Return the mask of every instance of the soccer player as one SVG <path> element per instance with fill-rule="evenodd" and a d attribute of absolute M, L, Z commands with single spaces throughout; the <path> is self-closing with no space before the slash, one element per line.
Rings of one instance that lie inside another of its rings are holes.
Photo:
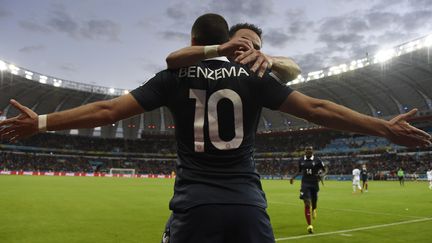
<path fill-rule="evenodd" d="M 360 185 L 360 175 L 361 173 L 359 169 L 358 168 L 354 168 L 352 172 L 353 177 L 352 179 L 353 183 L 352 187 L 353 185 L 353 193 L 355 193 L 357 188 L 361 191 L 362 191 L 362 189 Z"/>
<path fill-rule="evenodd" d="M 427 179 L 429 183 L 429 189 L 432 190 L 432 168 L 430 169 L 426 172 L 427 176 Z"/>
<path fill-rule="evenodd" d="M 362 188 L 362 193 L 363 191 L 368 192 L 368 174 L 366 164 L 363 164 L 362 167 L 361 172 Z"/>
<path fill-rule="evenodd" d="M 397 172 L 398 179 L 400 183 L 400 186 L 404 186 L 404 172 L 401 166 Z"/>
<path fill-rule="evenodd" d="M 230 41 L 218 47 L 218 52 L 225 53 L 229 50 L 234 50 L 236 51 L 227 52 L 235 55 L 228 56 L 230 61 L 236 61 L 250 66 L 251 71 L 258 72 L 258 76 L 263 76 L 263 75 L 267 68 L 271 68 L 273 74 L 285 82 L 295 79 L 300 73 L 300 67 L 291 59 L 287 57 L 281 57 L 269 56 L 260 51 L 262 47 L 262 30 L 258 27 L 252 24 L 246 23 L 241 23 L 231 27 L 229 31 Z M 170 53 L 166 60 L 168 68 L 173 69 L 194 65 L 205 59 L 204 50 L 204 46 L 191 46 L 180 49 L 174 52 Z M 170 216 L 165 227 L 162 239 L 162 243 L 169 243 L 169 226 L 172 221 L 172 216 Z"/>
<path fill-rule="evenodd" d="M 302 175 L 301 187 L 300 192 L 300 198 L 304 203 L 304 208 L 305 218 L 308 225 L 306 230 L 310 233 L 313 233 L 313 229 L 311 217 L 311 210 L 312 212 L 312 218 L 315 219 L 317 215 L 317 205 L 319 186 L 319 181 L 327 174 L 328 170 L 327 166 L 325 166 L 321 159 L 313 154 L 313 147 L 308 145 L 305 149 L 305 155 L 301 157 L 298 163 L 298 168 L 297 173 L 290 178 L 290 184 L 293 184 L 294 179 L 299 175 Z"/>
<path fill-rule="evenodd" d="M 275 241 L 268 215 L 266 211 L 267 204 L 253 158 L 255 134 L 263 107 L 281 111 L 330 128 L 384 137 L 397 144 L 407 146 L 427 146 L 431 144 L 430 135 L 408 124 L 405 120 L 416 114 L 416 109 L 387 121 L 364 115 L 329 101 L 313 98 L 292 90 L 284 84 L 280 83 L 277 77 L 268 71 L 260 78 L 243 65 L 228 62 L 226 58 L 212 58 L 223 53 L 218 53 L 218 47 L 229 40 L 228 25 L 222 16 L 214 14 L 206 14 L 199 17 L 192 26 L 191 37 L 191 45 L 205 45 L 205 55 L 208 59 L 196 65 L 176 70 L 165 70 L 160 72 L 141 86 L 127 94 L 112 99 L 90 103 L 72 109 L 40 115 L 15 100 L 10 100 L 10 105 L 20 111 L 20 115 L 0 121 L 0 138 L 12 141 L 23 139 L 39 132 L 97 127 L 111 124 L 123 119 L 164 106 L 169 108 L 175 121 L 178 159 L 176 164 L 177 172 L 173 196 L 170 202 L 170 208 L 173 212 L 173 218 L 170 229 L 171 243 L 218 242 L 270 243 Z"/>

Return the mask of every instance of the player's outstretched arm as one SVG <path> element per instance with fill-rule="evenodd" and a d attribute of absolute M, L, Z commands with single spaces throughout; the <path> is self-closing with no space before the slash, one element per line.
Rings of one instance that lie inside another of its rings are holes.
<path fill-rule="evenodd" d="M 8 139 L 12 141 L 28 137 L 40 132 L 48 130 L 52 131 L 79 128 L 89 128 L 107 125 L 134 115 L 142 113 L 144 111 L 132 95 L 128 94 L 109 100 L 95 102 L 64 111 L 51 113 L 46 115 L 39 116 L 34 111 L 14 100 L 9 101 L 11 105 L 20 111 L 19 115 L 15 117 L 0 121 L 0 137 L 3 139 Z"/>
<path fill-rule="evenodd" d="M 431 136 L 427 133 L 410 125 L 407 121 L 416 114 L 417 110 L 414 109 L 404 114 L 399 115 L 389 121 L 384 120 L 362 114 L 345 107 L 326 100 L 316 99 L 305 95 L 294 90 L 286 99 L 280 107 L 279 110 L 307 120 L 320 125 L 334 129 L 359 133 L 364 134 L 384 137 L 396 144 L 410 147 L 419 146 L 427 146 L 431 145 Z"/>
<path fill-rule="evenodd" d="M 214 57 L 221 56 L 233 57 L 236 50 L 247 50 L 254 47 L 253 46 L 252 42 L 244 38 L 234 38 L 229 41 L 225 43 L 220 45 L 210 46 L 192 46 L 183 48 L 174 52 L 170 53 L 166 59 L 167 67 L 170 69 L 175 69 L 189 66 L 194 65 L 201 61 L 205 59 Z"/>

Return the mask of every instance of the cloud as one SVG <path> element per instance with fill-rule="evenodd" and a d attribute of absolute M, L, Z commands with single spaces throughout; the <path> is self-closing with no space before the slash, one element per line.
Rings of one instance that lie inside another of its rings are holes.
<path fill-rule="evenodd" d="M 35 21 L 23 20 L 22 20 L 18 22 L 18 25 L 22 28 L 26 30 L 36 32 L 47 33 L 51 32 L 50 28 L 47 27 L 40 24 Z"/>
<path fill-rule="evenodd" d="M 9 10 L 3 9 L 0 7 L 0 18 L 8 17 L 8 16 L 12 15 L 11 12 L 7 11 Z"/>
<path fill-rule="evenodd" d="M 288 42 L 295 39 L 295 37 L 293 36 L 291 36 L 278 29 L 273 29 L 269 28 L 264 34 L 263 39 L 263 44 L 268 43 L 272 46 L 275 47 L 281 47 L 285 46 Z"/>
<path fill-rule="evenodd" d="M 298 63 L 301 68 L 303 72 L 301 75 L 306 76 L 308 72 L 318 70 L 323 67 L 323 63 L 325 62 L 326 54 L 326 53 L 319 51 L 315 51 L 315 52 L 302 55 L 298 55 L 293 57 L 296 62 Z"/>
<path fill-rule="evenodd" d="M 374 11 L 376 12 L 371 12 L 367 14 L 364 16 L 368 23 L 369 30 L 370 29 L 375 29 L 373 30 L 394 28 L 396 25 L 400 25 L 402 20 L 400 14 L 398 13 L 385 12 L 379 11 Z"/>
<path fill-rule="evenodd" d="M 65 12 L 60 10 L 54 10 L 56 11 L 52 11 L 53 17 L 52 17 L 47 21 L 47 25 L 53 29 L 59 32 L 63 32 L 68 34 L 73 37 L 78 37 L 78 33 L 79 25 L 74 19 Z"/>
<path fill-rule="evenodd" d="M 274 12 L 273 9 L 273 2 L 270 0 L 265 1 L 259 0 L 251 0 L 247 1 L 239 0 L 220 0 L 216 1 L 208 0 L 206 1 L 196 1 L 192 3 L 186 1 L 174 3 L 166 9 L 167 18 L 168 17 L 175 21 L 177 26 L 181 25 L 184 27 L 190 27 L 195 19 L 199 16 L 205 13 L 214 13 L 222 15 L 227 21 L 230 26 L 247 20 L 253 18 L 254 21 L 260 21 L 261 23 L 271 17 Z"/>
<path fill-rule="evenodd" d="M 32 20 L 23 20 L 19 21 L 19 26 L 24 29 L 35 32 L 48 33 L 57 32 L 66 34 L 71 37 L 77 39 L 103 40 L 110 41 L 118 41 L 120 36 L 121 28 L 118 24 L 110 20 L 104 19 L 76 20 L 64 10 L 64 7 L 55 5 L 54 10 L 50 11 L 50 16 L 42 24 L 40 21 Z"/>
<path fill-rule="evenodd" d="M 81 36 L 82 36 L 89 39 L 103 39 L 108 40 L 115 41 L 119 40 L 120 26 L 110 20 L 92 20 L 84 22 L 80 28 L 80 32 Z"/>
<path fill-rule="evenodd" d="M 189 41 L 191 37 L 190 38 L 190 34 L 181 32 L 173 31 L 162 31 L 164 32 L 159 32 L 159 33 L 163 39 L 169 40 L 182 41 Z"/>
<path fill-rule="evenodd" d="M 429 0 L 409 0 L 410 5 L 415 9 L 432 9 L 431 1 Z"/>
<path fill-rule="evenodd" d="M 59 64 L 58 68 L 63 71 L 70 72 L 75 72 L 77 71 L 77 67 L 74 64 L 70 63 L 64 63 L 60 65 Z"/>
<path fill-rule="evenodd" d="M 339 33 L 333 34 L 328 32 L 326 33 L 322 33 L 318 36 L 318 40 L 325 43 L 328 47 L 340 47 L 346 45 L 358 43 L 362 41 L 363 41 L 364 37 L 358 34 L 352 33 Z"/>
<path fill-rule="evenodd" d="M 265 19 L 272 15 L 273 11 L 273 2 L 270 0 L 266 1 L 258 0 L 251 0 L 247 1 L 241 0 L 225 0 L 223 1 L 211 1 L 209 5 L 210 10 L 219 13 L 223 13 L 223 16 L 228 18 L 228 19 L 233 22 L 228 24 L 233 25 L 231 24 L 241 22 L 246 17 L 247 19 L 251 17 L 261 19 L 259 20 Z"/>
<path fill-rule="evenodd" d="M 425 27 L 427 26 L 431 27 L 432 17 L 432 11 L 430 10 L 419 10 L 417 11 L 409 12 L 402 17 L 402 26 L 403 26 L 405 30 L 410 30 L 417 29 L 423 26 Z"/>
<path fill-rule="evenodd" d="M 40 51 L 45 49 L 45 46 L 43 45 L 34 45 L 30 46 L 26 46 L 22 48 L 21 48 L 17 51 L 25 53 L 29 53 L 37 51 Z"/>
<path fill-rule="evenodd" d="M 178 3 L 172 6 L 167 8 L 166 13 L 168 16 L 169 17 L 175 20 L 185 19 L 187 17 L 187 13 L 183 7 L 181 7 L 183 4 Z"/>
<path fill-rule="evenodd" d="M 188 1 L 181 1 L 183 2 L 178 2 L 168 7 L 165 12 L 168 18 L 174 21 L 175 28 L 183 27 L 190 29 L 192 25 L 196 18 L 203 14 L 207 12 L 211 12 L 206 6 L 204 2 L 196 2 L 192 3 Z"/>
<path fill-rule="evenodd" d="M 303 10 L 299 9 L 291 9 L 285 12 L 286 19 L 284 22 L 285 27 L 277 28 L 264 28 L 263 33 L 264 34 L 263 41 L 267 43 L 267 42 L 272 46 L 278 48 L 286 46 L 289 43 L 300 39 L 307 35 L 311 29 L 315 26 L 313 21 L 309 21 Z"/>
<path fill-rule="evenodd" d="M 369 9 L 372 10 L 377 9 L 382 10 L 390 8 L 395 6 L 399 6 L 406 3 L 406 0 L 381 0 L 372 5 L 373 6 Z M 415 0 L 417 1 L 419 0 Z"/>

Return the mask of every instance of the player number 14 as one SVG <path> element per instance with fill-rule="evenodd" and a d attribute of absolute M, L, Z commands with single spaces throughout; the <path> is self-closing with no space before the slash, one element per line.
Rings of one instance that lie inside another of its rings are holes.
<path fill-rule="evenodd" d="M 244 136 L 243 129 L 243 118 L 242 101 L 239 95 L 231 89 L 225 89 L 219 90 L 211 95 L 210 96 L 207 103 L 206 98 L 206 90 L 190 89 L 189 98 L 195 99 L 194 135 L 194 147 L 195 152 L 204 152 L 204 132 L 205 108 L 206 102 L 208 107 L 207 113 L 209 128 L 209 137 L 211 142 L 217 149 L 222 150 L 236 149 L 241 145 Z M 234 118 L 235 136 L 229 141 L 222 140 L 219 135 L 219 129 L 217 107 L 218 103 L 223 99 L 227 99 L 232 102 L 234 109 Z"/>

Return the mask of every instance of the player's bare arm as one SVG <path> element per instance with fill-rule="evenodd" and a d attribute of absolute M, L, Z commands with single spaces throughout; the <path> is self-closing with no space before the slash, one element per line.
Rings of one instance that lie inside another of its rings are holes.
<path fill-rule="evenodd" d="M 167 67 L 170 69 L 175 69 L 189 66 L 194 65 L 203 60 L 213 56 L 208 56 L 208 55 L 205 49 L 208 48 L 213 48 L 210 46 L 189 46 L 181 49 L 170 53 L 166 59 Z M 234 57 L 235 51 L 240 50 L 247 50 L 253 47 L 252 42 L 244 38 L 234 38 L 229 41 L 225 43 L 218 46 L 215 46 L 217 55 L 215 56 L 221 56 Z"/>
<path fill-rule="evenodd" d="M 327 165 L 324 165 L 324 171 L 320 174 L 322 178 L 323 177 L 327 175 L 329 170 Z"/>
<path fill-rule="evenodd" d="M 417 108 L 405 113 L 397 116 L 389 121 L 384 120 L 362 114 L 345 107 L 326 100 L 316 99 L 305 95 L 299 92 L 295 91 L 288 96 L 279 109 L 279 110 L 307 120 L 316 124 L 338 130 L 347 131 L 376 136 L 385 137 L 393 143 L 409 147 L 420 146 L 431 146 L 431 136 L 427 133 L 410 125 L 407 121 L 417 113 Z"/>
<path fill-rule="evenodd" d="M 242 64 L 253 64 L 251 67 L 251 71 L 258 73 L 258 76 L 262 77 L 267 68 L 271 69 L 274 74 L 278 76 L 281 80 L 290 81 L 296 79 L 301 72 L 301 70 L 297 63 L 294 62 L 291 58 L 278 56 L 270 56 L 265 54 L 259 50 L 251 49 L 247 51 L 240 51 L 236 52 L 236 56 L 235 61 Z"/>
<path fill-rule="evenodd" d="M 21 112 L 18 116 L 4 120 L 0 122 L 0 137 L 3 139 L 8 139 L 12 141 L 28 137 L 33 135 L 41 131 L 48 130 L 52 131 L 70 129 L 89 128 L 107 125 L 134 115 L 145 112 L 132 95 L 128 94 L 109 100 L 95 102 L 64 111 L 51 113 L 46 115 L 40 116 L 27 107 L 14 100 L 9 101 L 11 105 Z"/>
<path fill-rule="evenodd" d="M 299 168 L 298 168 L 296 173 L 293 175 L 292 176 L 290 179 L 290 184 L 293 184 L 295 178 L 301 174 L 301 172 Z"/>

